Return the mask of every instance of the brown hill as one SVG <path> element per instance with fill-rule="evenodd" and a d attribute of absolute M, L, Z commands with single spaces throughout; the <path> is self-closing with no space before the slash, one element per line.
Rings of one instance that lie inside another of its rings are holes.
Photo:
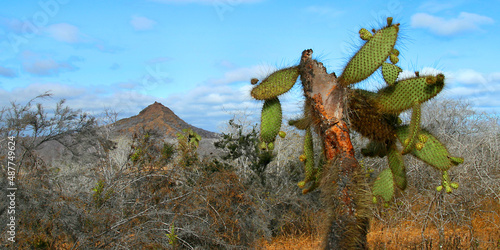
<path fill-rule="evenodd" d="M 186 128 L 190 128 L 204 138 L 214 138 L 218 137 L 218 134 L 195 127 L 187 123 L 180 118 L 171 110 L 160 103 L 156 102 L 143 109 L 138 115 L 128 118 L 122 119 L 114 123 L 114 127 L 113 131 L 116 133 L 123 133 L 132 134 L 143 129 L 148 130 L 155 130 L 161 134 L 168 138 L 172 138 L 176 137 L 176 134 Z"/>

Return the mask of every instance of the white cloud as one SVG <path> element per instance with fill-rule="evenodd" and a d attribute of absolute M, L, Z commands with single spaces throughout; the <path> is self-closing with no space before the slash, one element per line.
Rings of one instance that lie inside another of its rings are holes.
<path fill-rule="evenodd" d="M 83 41 L 83 36 L 79 30 L 79 28 L 73 25 L 65 23 L 61 23 L 57 24 L 54 24 L 49 26 L 45 29 L 48 34 L 56 40 L 68 43 L 77 43 Z"/>
<path fill-rule="evenodd" d="M 12 32 L 19 35 L 38 34 L 39 34 L 40 30 L 40 29 L 31 22 L 26 20 L 22 20 L 14 18 L 10 19 L 1 17 L 3 18 L 0 18 L 0 25 L 6 28 L 6 31 Z"/>
<path fill-rule="evenodd" d="M 66 85 L 57 83 L 35 83 L 23 88 L 15 88 L 10 91 L 0 90 L 0 106 L 4 107 L 6 106 L 10 106 L 9 102 L 13 101 L 24 104 L 35 97 L 44 93 L 49 92 L 53 95 L 53 98 L 58 99 L 70 99 L 79 97 L 86 92 L 84 89 Z"/>
<path fill-rule="evenodd" d="M 456 81 L 465 84 L 476 84 L 474 85 L 481 84 L 486 84 L 488 83 L 487 76 L 474 70 L 470 69 L 465 69 L 460 71 L 454 76 Z"/>
<path fill-rule="evenodd" d="M 260 103 L 252 100 L 250 96 L 249 91 L 244 83 L 245 87 L 230 85 L 211 84 L 206 83 L 193 89 L 186 93 L 181 93 L 170 95 L 167 99 L 166 103 L 162 103 L 171 109 L 180 117 L 187 122 L 198 127 L 213 131 L 217 131 L 217 127 L 222 123 L 227 121 L 231 118 L 233 114 L 246 110 L 250 111 L 252 115 L 258 114 L 260 109 Z"/>
<path fill-rule="evenodd" d="M 146 18 L 146 17 L 134 15 L 131 20 L 130 23 L 132 25 L 134 29 L 138 31 L 149 30 L 153 29 L 154 25 L 156 25 L 156 21 Z"/>
<path fill-rule="evenodd" d="M 52 58 L 48 55 L 44 55 L 40 54 L 30 51 L 24 51 L 22 54 L 22 68 L 24 71 L 37 76 L 50 76 L 57 75 L 62 72 L 67 71 L 73 71 L 79 68 L 72 64 L 75 62 L 82 61 L 83 59 L 79 57 L 71 56 L 67 60 L 63 61 L 57 61 Z"/>
<path fill-rule="evenodd" d="M 15 88 L 8 91 L 0 89 L 0 107 L 9 107 L 11 101 L 24 105 L 33 98 L 48 91 L 52 94 L 52 98 L 44 99 L 41 103 L 47 104 L 47 107 L 55 107 L 55 103 L 62 99 L 66 99 L 66 105 L 73 109 L 78 109 L 95 115 L 99 114 L 107 107 L 119 112 L 119 119 L 136 115 L 145 107 L 157 101 L 165 103 L 165 99 L 157 98 L 139 93 L 134 91 L 130 91 L 125 89 L 120 89 L 110 92 L 109 88 L 104 91 L 96 91 L 97 87 L 93 86 L 83 87 L 79 87 L 58 83 L 35 83 L 22 88 Z"/>
<path fill-rule="evenodd" d="M 182 118 L 196 126 L 216 131 L 216 129 L 221 122 L 225 122 L 232 118 L 233 114 L 239 114 L 243 113 L 249 116 L 249 120 L 259 120 L 260 111 L 262 107 L 263 102 L 254 100 L 250 95 L 250 91 L 254 86 L 250 84 L 250 78 L 255 77 L 262 79 L 277 69 L 271 66 L 258 65 L 253 67 L 240 68 L 229 71 L 221 79 L 211 79 L 186 93 L 180 93 L 169 96 L 165 104 L 175 112 Z M 302 94 L 292 91 L 279 97 L 283 108 L 285 117 L 294 117 L 298 115 L 302 107 Z"/>
<path fill-rule="evenodd" d="M 493 24 L 494 20 L 490 17 L 478 15 L 473 13 L 461 12 L 457 18 L 445 19 L 444 18 L 424 13 L 420 13 L 414 14 L 411 18 L 411 26 L 414 28 L 424 28 L 428 29 L 433 33 L 437 35 L 444 36 L 450 36 L 472 31 L 482 30 L 480 28 L 481 25 Z"/>
<path fill-rule="evenodd" d="M 484 73 L 478 72 L 472 69 L 462 69 L 457 71 L 445 73 L 447 86 L 445 86 L 444 96 L 452 98 L 464 98 L 468 100 L 478 108 L 488 112 L 500 112 L 500 99 L 497 97 L 500 96 L 500 72 Z"/>
<path fill-rule="evenodd" d="M 251 78 L 257 78 L 262 81 L 268 75 L 276 70 L 276 68 L 272 66 L 268 65 L 257 65 L 249 67 L 239 68 L 226 72 L 222 78 L 209 80 L 210 83 L 219 84 L 226 84 L 238 82 L 243 82 L 250 83 Z"/>
<path fill-rule="evenodd" d="M 52 59 L 47 59 L 45 60 L 41 60 L 30 63 L 24 63 L 23 65 L 23 69 L 27 72 L 34 75 L 41 76 L 47 76 L 56 75 L 60 73 L 62 71 L 69 71 L 76 70 L 76 67 L 66 62 L 57 62 Z"/>
<path fill-rule="evenodd" d="M 17 73 L 13 70 L 12 69 L 1 66 L 0 67 L 0 76 L 11 78 L 12 78 L 17 76 Z"/>
<path fill-rule="evenodd" d="M 442 71 L 434 68 L 429 67 L 425 67 L 418 71 L 420 76 L 429 75 L 436 75 L 440 73 L 447 74 Z M 400 80 L 415 77 L 415 71 L 405 70 L 403 70 L 398 76 L 398 80 Z"/>
<path fill-rule="evenodd" d="M 61 72 L 66 71 L 73 71 L 78 68 L 68 62 L 57 62 L 52 59 L 40 59 L 42 60 L 37 60 L 33 62 L 27 62 L 23 63 L 23 69 L 27 72 L 33 75 L 40 76 L 48 76 L 57 75 Z"/>

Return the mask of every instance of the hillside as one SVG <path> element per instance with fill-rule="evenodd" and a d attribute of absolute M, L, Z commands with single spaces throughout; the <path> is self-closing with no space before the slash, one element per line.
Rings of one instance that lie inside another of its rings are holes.
<path fill-rule="evenodd" d="M 190 128 L 204 138 L 217 138 L 218 134 L 191 125 L 180 118 L 171 110 L 167 107 L 157 102 L 155 102 L 144 109 L 137 115 L 117 121 L 114 125 L 113 132 L 116 134 L 130 133 L 131 134 L 142 129 L 149 130 L 155 130 L 161 134 L 163 134 L 168 138 L 175 138 L 177 133 L 182 131 L 182 129 Z"/>

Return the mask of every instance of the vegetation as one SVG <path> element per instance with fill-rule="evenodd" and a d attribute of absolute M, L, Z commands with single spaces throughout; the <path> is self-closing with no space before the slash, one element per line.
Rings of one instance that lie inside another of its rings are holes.
<path fill-rule="evenodd" d="M 297 183 L 305 178 L 299 158 L 302 153 L 302 132 L 292 127 L 283 127 L 287 137 L 276 139 L 271 160 L 263 165 L 258 147 L 259 135 L 255 125 L 238 123 L 233 118 L 217 144 L 221 151 L 220 156 L 212 156 L 201 159 L 192 152 L 196 159 L 186 168 L 179 143 L 169 144 L 152 131 L 140 131 L 132 138 L 114 138 L 116 149 L 106 151 L 100 147 L 98 155 L 93 150 L 79 153 L 97 156 L 90 164 L 73 161 L 60 161 L 44 162 L 40 157 L 35 161 L 26 161 L 17 173 L 19 222 L 15 244 L 10 245 L 4 238 L 1 247 L 49 249 L 98 248 L 192 249 L 197 248 L 250 248 L 256 246 L 278 249 L 288 248 L 315 249 L 320 245 L 321 223 L 328 214 L 320 202 L 318 190 L 303 196 Z M 448 145 L 449 151 L 468 159 L 449 173 L 450 180 L 461 185 L 451 195 L 436 191 L 441 176 L 428 171 L 426 163 L 410 158 L 406 159 L 408 186 L 404 193 L 397 192 L 390 208 L 376 206 L 371 208 L 371 224 L 367 240 L 370 249 L 425 248 L 441 246 L 445 248 L 496 248 L 499 244 L 500 182 L 499 147 L 500 129 L 498 119 L 474 111 L 466 102 L 440 99 L 422 107 L 422 126 Z M 352 140 L 358 158 L 368 175 L 376 176 L 387 164 L 385 158 L 364 157 L 360 149 L 368 140 L 354 133 Z M 105 137 L 107 127 L 95 126 L 94 134 Z M 320 155 L 318 138 L 313 137 L 314 156 Z M 1 185 L 6 186 L 6 170 L 2 169 Z M 1 129 L 4 133 L 16 130 L 4 124 Z M 132 156 L 140 147 L 142 153 L 135 161 Z M 4 209 L 1 213 L 2 222 L 7 214 Z M 32 138 L 19 136 L 18 141 Z M 3 115 L 12 108 L 4 107 Z M 27 133 L 19 126 L 20 133 Z M 25 148 L 18 148 L 20 155 Z M 38 155 L 36 149 L 30 154 Z"/>
<path fill-rule="evenodd" d="M 330 164 L 324 150 L 324 139 L 309 128 L 322 119 L 296 119 L 291 126 L 282 125 L 278 96 L 292 87 L 287 83 L 276 91 L 264 90 L 255 91 L 254 95 L 266 101 L 260 125 L 233 119 L 228 122 L 226 129 L 214 144 L 218 151 L 203 158 L 198 153 L 204 139 L 191 130 L 180 131 L 174 144 L 155 131 L 142 129 L 130 136 L 111 137 L 111 131 L 115 115 L 110 110 L 101 120 L 71 108 L 60 101 L 49 112 L 38 100 L 51 97 L 45 93 L 24 104 L 15 103 L 0 110 L 0 132 L 2 136 L 0 186 L 8 186 L 6 159 L 8 149 L 3 146 L 10 136 L 16 136 L 18 163 L 23 165 L 16 169 L 16 242 L 11 244 L 3 233 L 0 247 L 7 249 L 246 249 L 316 249 L 321 246 L 325 232 L 331 230 L 321 225 L 331 217 L 331 206 L 321 200 L 325 169 Z M 367 137 L 368 132 L 357 128 L 349 135 L 353 157 L 359 165 L 357 178 L 374 180 L 385 175 L 402 175 L 401 166 L 392 161 L 404 162 L 404 179 L 388 178 L 393 189 L 379 188 L 365 193 L 368 201 L 363 216 L 370 220 L 365 247 L 372 249 L 492 249 L 500 247 L 500 124 L 497 116 L 477 112 L 466 102 L 436 98 L 426 102 L 410 105 L 411 113 L 396 111 L 401 123 L 393 117 L 385 120 L 393 127 L 401 150 L 393 151 L 390 143 L 382 144 L 376 138 L 381 132 Z M 427 164 L 417 143 L 425 143 L 423 150 L 434 137 L 434 148 L 446 144 L 446 162 L 442 165 Z M 397 52 L 391 49 L 388 55 L 391 65 L 381 64 L 388 87 L 399 84 L 394 76 L 400 71 L 393 66 L 397 60 Z M 269 79 L 298 79 L 301 69 L 292 66 L 275 74 Z M 376 68 L 357 75 L 339 77 L 346 86 L 374 72 Z M 8 221 L 7 199 L 0 199 L 0 221 Z M 361 38 L 366 40 L 377 39 L 376 35 L 362 29 Z M 455 166 L 452 156 L 464 157 L 464 162 Z M 370 93 L 353 91 L 354 95 L 361 94 L 364 101 Z M 4 198 L 8 193 L 4 187 L 0 192 Z M 373 195 L 384 202 L 373 203 Z M 304 114 L 309 115 L 315 109 L 306 109 Z M 365 116 L 380 116 L 379 111 Z M 263 81 L 258 86 L 270 87 Z M 306 99 L 306 107 L 312 103 Z"/>

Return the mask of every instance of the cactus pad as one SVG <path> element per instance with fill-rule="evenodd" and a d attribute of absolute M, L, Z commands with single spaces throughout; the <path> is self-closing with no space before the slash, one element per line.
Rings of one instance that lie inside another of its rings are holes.
<path fill-rule="evenodd" d="M 440 75 L 442 77 L 436 77 L 436 81 L 429 83 L 426 81 L 427 76 L 423 76 L 411 78 L 400 81 L 394 83 L 394 85 L 388 86 L 379 90 L 375 99 L 379 107 L 381 112 L 388 113 L 399 113 L 412 107 L 417 102 L 422 103 L 436 96 L 444 87 L 444 76 Z"/>
<path fill-rule="evenodd" d="M 282 111 L 280 102 L 278 98 L 274 98 L 265 101 L 262 109 L 261 120 L 261 141 L 268 143 L 273 142 L 278 134 L 280 130 L 282 119 Z"/>
<path fill-rule="evenodd" d="M 303 181 L 299 182 L 298 185 L 302 189 L 302 193 L 305 194 L 313 190 L 318 187 L 319 179 L 321 175 L 320 171 L 315 166 L 314 154 L 313 145 L 313 139 L 311 129 L 307 127 L 306 134 L 304 138 L 304 154 L 300 156 L 300 160 L 305 163 L 304 164 L 305 176 Z M 308 188 L 305 187 L 308 182 L 313 182 Z"/>
<path fill-rule="evenodd" d="M 345 86 L 362 81 L 368 77 L 378 69 L 381 65 L 391 54 L 392 49 L 393 49 L 397 39 L 399 29 L 399 25 L 391 25 L 378 31 L 366 42 L 347 64 L 342 74 L 338 79 L 338 81 L 341 85 Z M 368 38 L 369 34 L 362 29 L 360 32 L 361 38 Z"/>
<path fill-rule="evenodd" d="M 274 98 L 280 95 L 289 91 L 293 86 L 297 80 L 299 75 L 299 71 L 297 66 L 279 70 L 273 73 L 265 79 L 258 85 L 252 89 L 251 94 L 252 97 L 258 100 L 265 100 Z"/>
<path fill-rule="evenodd" d="M 393 85 L 396 80 L 397 79 L 400 72 L 402 72 L 402 69 L 399 67 L 393 64 L 387 63 L 384 62 L 382 65 L 382 74 L 385 81 L 388 85 Z"/>
<path fill-rule="evenodd" d="M 408 153 L 415 148 L 415 144 L 417 143 L 419 135 L 420 123 L 421 110 L 421 106 L 419 103 L 415 103 L 412 109 L 412 115 L 410 124 L 409 129 L 409 134 L 404 143 L 403 148 L 402 154 L 406 154 Z"/>
<path fill-rule="evenodd" d="M 376 196 L 380 196 L 387 202 L 388 202 L 393 199 L 394 193 L 394 186 L 393 175 L 390 169 L 384 169 L 378 176 L 373 185 L 372 195 Z"/>
<path fill-rule="evenodd" d="M 420 150 L 414 149 L 410 152 L 418 158 L 423 161 L 437 169 L 443 171 L 445 171 L 449 169 L 453 166 L 463 162 L 462 158 L 455 157 L 451 157 L 448 151 L 444 145 L 430 133 L 424 130 L 420 130 L 419 137 L 424 134 L 427 139 L 423 146 Z M 402 126 L 397 129 L 397 136 L 400 141 L 404 141 L 408 136 L 410 130 L 408 126 Z"/>
<path fill-rule="evenodd" d="M 403 158 L 400 152 L 393 146 L 389 149 L 388 154 L 388 163 L 391 171 L 393 175 L 394 181 L 397 187 L 403 190 L 405 189 L 407 185 L 406 170 L 404 164 Z"/>
<path fill-rule="evenodd" d="M 314 160 L 313 139 L 311 130 L 307 128 L 306 133 L 304 140 L 304 154 L 306 158 L 305 161 L 305 177 L 304 181 L 308 182 L 309 181 L 313 179 L 314 161 Z"/>

